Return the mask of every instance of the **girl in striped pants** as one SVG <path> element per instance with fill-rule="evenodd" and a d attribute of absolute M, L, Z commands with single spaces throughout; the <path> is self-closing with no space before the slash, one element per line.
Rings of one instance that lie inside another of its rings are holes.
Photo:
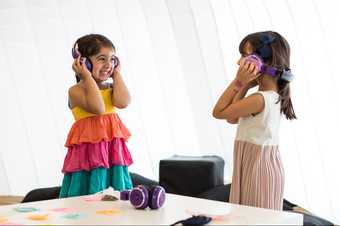
<path fill-rule="evenodd" d="M 213 111 L 213 116 L 218 119 L 223 119 L 232 124 L 238 124 L 237 132 L 234 147 L 233 173 L 231 191 L 229 201 L 233 203 L 257 207 L 282 210 L 284 185 L 284 172 L 279 150 L 279 128 L 282 115 L 291 120 L 296 118 L 290 96 L 290 83 L 294 77 L 289 68 L 290 64 L 290 47 L 286 40 L 279 33 L 271 31 L 251 33 L 240 42 L 239 49 L 241 56 L 238 62 L 239 67 L 235 79 L 230 83 L 217 102 Z M 258 91 L 246 96 L 249 89 L 258 86 Z"/>

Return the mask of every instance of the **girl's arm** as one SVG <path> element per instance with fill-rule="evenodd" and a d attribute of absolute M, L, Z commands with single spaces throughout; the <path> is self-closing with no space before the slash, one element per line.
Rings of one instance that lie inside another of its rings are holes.
<path fill-rule="evenodd" d="M 95 114 L 101 114 L 105 112 L 105 105 L 98 86 L 93 78 L 91 74 L 86 67 L 83 60 L 81 64 L 79 57 L 75 61 L 72 66 L 73 70 L 82 78 L 81 82 L 74 86 L 69 89 L 69 95 L 71 103 L 71 108 L 76 106 L 80 107 L 86 111 Z"/>
<path fill-rule="evenodd" d="M 226 119 L 228 122 L 233 124 L 235 122 L 230 119 L 232 118 L 224 118 L 222 112 L 231 105 L 238 94 L 241 87 L 241 84 L 239 80 L 235 79 L 232 82 L 223 93 L 221 96 L 218 100 L 213 110 L 213 117 L 214 117 L 218 119 Z"/>
<path fill-rule="evenodd" d="M 114 70 L 112 75 L 113 83 L 112 101 L 114 106 L 115 106 L 118 108 L 125 108 L 130 104 L 131 98 L 130 94 L 127 87 L 124 82 L 120 72 L 120 63 L 118 59 L 118 64 Z"/>
<path fill-rule="evenodd" d="M 259 75 L 256 70 L 256 66 L 252 64 L 247 62 L 241 61 L 240 66 L 235 79 L 228 87 L 221 96 L 215 106 L 213 112 L 213 116 L 218 119 L 226 119 L 230 123 L 234 124 L 238 122 L 239 117 L 243 117 L 248 116 L 253 113 L 256 113 L 262 111 L 261 105 L 262 97 L 257 95 L 251 95 L 250 97 L 244 98 L 248 90 L 248 89 L 252 87 L 255 81 L 254 81 Z"/>
<path fill-rule="evenodd" d="M 233 99 L 232 102 L 233 103 L 235 103 L 240 100 L 244 98 L 248 91 L 250 87 L 251 86 L 246 85 L 248 86 L 245 86 L 241 88 L 240 89 L 236 94 Z M 227 121 L 232 124 L 237 124 L 238 122 L 238 118 L 234 120 L 229 119 L 228 121 L 227 119 Z"/>
<path fill-rule="evenodd" d="M 232 103 L 234 103 L 244 98 L 247 93 L 249 90 L 250 89 L 256 86 L 256 81 L 254 81 L 240 88 L 240 89 L 234 97 Z"/>
<path fill-rule="evenodd" d="M 230 123 L 234 124 L 237 123 L 239 118 L 242 117 L 247 117 L 253 114 L 256 114 L 263 111 L 264 107 L 264 99 L 262 95 L 257 93 L 255 93 L 234 103 L 231 104 L 223 110 L 219 112 L 217 117 L 214 117 L 220 119 L 225 119 Z"/>

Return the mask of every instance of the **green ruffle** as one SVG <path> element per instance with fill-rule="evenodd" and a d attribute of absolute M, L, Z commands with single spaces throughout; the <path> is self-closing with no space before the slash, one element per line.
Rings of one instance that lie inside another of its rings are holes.
<path fill-rule="evenodd" d="M 59 197 L 62 198 L 77 196 L 92 194 L 96 193 L 110 187 L 110 186 L 119 191 L 132 189 L 132 183 L 131 178 L 129 174 L 127 166 L 113 166 L 109 169 L 103 168 L 97 168 L 90 171 L 81 171 L 70 173 L 65 174 L 64 177 Z"/>

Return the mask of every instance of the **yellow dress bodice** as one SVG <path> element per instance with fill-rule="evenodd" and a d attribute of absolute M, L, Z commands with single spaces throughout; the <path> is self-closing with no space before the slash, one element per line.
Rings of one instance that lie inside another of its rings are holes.
<path fill-rule="evenodd" d="M 111 88 L 106 89 L 100 90 L 102 96 L 104 101 L 105 107 L 105 112 L 102 114 L 106 114 L 115 113 L 115 111 L 116 111 L 112 101 L 112 95 L 113 89 Z M 86 111 L 80 107 L 77 106 L 71 109 L 71 110 L 75 120 L 77 120 L 93 116 L 97 116 L 97 115 Z"/>

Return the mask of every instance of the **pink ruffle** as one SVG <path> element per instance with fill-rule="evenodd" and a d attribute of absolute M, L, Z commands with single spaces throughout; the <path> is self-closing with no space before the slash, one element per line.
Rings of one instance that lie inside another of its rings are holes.
<path fill-rule="evenodd" d="M 111 141 L 103 141 L 96 143 L 83 143 L 78 145 L 74 145 L 68 148 L 68 152 L 65 158 L 63 167 L 62 172 L 65 173 L 81 171 L 82 170 L 89 171 L 92 169 L 100 167 L 109 168 L 115 165 L 126 166 L 130 166 L 133 162 L 132 158 L 123 138 L 115 138 Z"/>

